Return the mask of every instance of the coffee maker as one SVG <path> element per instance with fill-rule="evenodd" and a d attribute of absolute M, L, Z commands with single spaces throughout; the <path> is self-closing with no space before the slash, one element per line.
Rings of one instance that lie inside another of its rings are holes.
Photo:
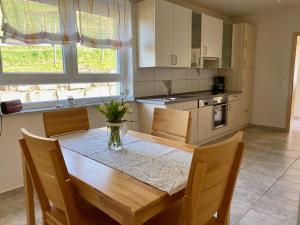
<path fill-rule="evenodd" d="M 213 78 L 212 91 L 213 94 L 217 94 L 224 93 L 225 91 L 225 77 L 223 76 L 217 76 Z"/>

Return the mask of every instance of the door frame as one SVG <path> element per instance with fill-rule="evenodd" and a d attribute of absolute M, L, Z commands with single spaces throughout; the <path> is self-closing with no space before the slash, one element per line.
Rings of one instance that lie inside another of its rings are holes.
<path fill-rule="evenodd" d="M 293 87 L 294 83 L 295 62 L 296 58 L 297 46 L 297 37 L 300 36 L 300 32 L 295 32 L 293 33 L 292 42 L 291 53 L 290 72 L 288 88 L 288 97 L 287 106 L 286 125 L 286 130 L 289 131 L 290 131 L 292 111 L 294 106 L 294 91 L 295 91 Z"/>

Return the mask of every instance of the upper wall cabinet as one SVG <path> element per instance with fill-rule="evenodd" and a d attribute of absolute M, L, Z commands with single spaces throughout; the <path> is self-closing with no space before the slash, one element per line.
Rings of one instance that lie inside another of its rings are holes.
<path fill-rule="evenodd" d="M 256 27 L 250 24 L 244 24 L 244 28 L 243 26 L 244 32 L 244 38 L 243 49 L 246 50 L 254 51 L 256 47 Z"/>
<path fill-rule="evenodd" d="M 162 0 L 144 0 L 137 3 L 137 18 L 138 40 L 138 59 L 139 67 L 190 67 L 191 63 L 191 22 L 192 12 L 191 10 L 169 2 Z"/>
<path fill-rule="evenodd" d="M 222 53 L 223 33 L 223 21 L 220 19 L 203 14 L 202 15 L 201 38 L 202 46 L 202 54 L 203 58 L 217 58 L 221 60 L 222 58 Z"/>

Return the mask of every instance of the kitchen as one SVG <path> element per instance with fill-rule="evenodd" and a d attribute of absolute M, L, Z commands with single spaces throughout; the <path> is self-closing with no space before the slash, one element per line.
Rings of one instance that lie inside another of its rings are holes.
<path fill-rule="evenodd" d="M 149 133 L 151 129 L 151 120 L 154 108 L 159 107 L 181 110 L 188 110 L 192 112 L 191 144 L 203 144 L 229 134 L 237 130 L 248 126 L 251 117 L 250 112 L 252 102 L 254 73 L 256 30 L 254 26 L 246 23 L 234 24 L 205 14 L 201 14 L 169 2 L 161 1 L 142 1 L 137 4 L 137 29 L 138 69 L 144 68 L 139 78 L 149 76 L 144 79 L 150 79 L 149 68 L 185 68 L 192 67 L 185 72 L 186 77 L 190 73 L 201 79 L 204 73 L 208 73 L 206 85 L 200 88 L 200 92 L 192 91 L 188 82 L 197 82 L 197 80 L 190 80 L 186 81 L 187 90 L 185 94 L 177 92 L 182 91 L 176 86 L 184 86 L 184 81 L 179 79 L 184 76 L 184 72 L 173 69 L 172 71 L 177 77 L 173 80 L 172 73 L 170 77 L 166 69 L 164 74 L 154 75 L 155 83 L 155 96 L 138 98 L 139 130 L 143 132 Z M 146 97 L 149 93 L 142 92 Z M 162 75 L 164 80 L 159 81 Z"/>

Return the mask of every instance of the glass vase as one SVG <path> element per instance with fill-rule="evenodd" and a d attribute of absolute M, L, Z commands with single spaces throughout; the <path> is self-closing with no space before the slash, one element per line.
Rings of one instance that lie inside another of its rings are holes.
<path fill-rule="evenodd" d="M 125 133 L 125 122 L 117 123 L 115 123 L 107 122 L 108 140 L 108 148 L 111 150 L 116 150 L 114 151 L 122 150 L 123 148 L 123 141 Z"/>

